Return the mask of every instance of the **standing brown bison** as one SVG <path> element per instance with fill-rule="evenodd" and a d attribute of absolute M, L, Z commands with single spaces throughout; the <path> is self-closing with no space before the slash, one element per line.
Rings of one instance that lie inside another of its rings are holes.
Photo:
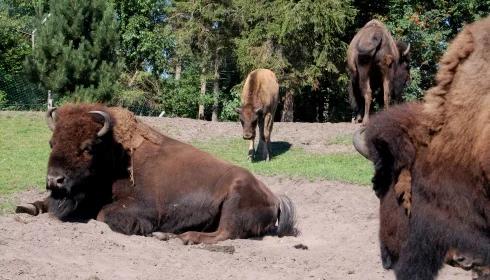
<path fill-rule="evenodd" d="M 37 212 L 47 210 L 63 221 L 80 220 L 95 218 L 108 224 L 113 230 L 127 234 L 149 235 L 155 232 L 176 233 L 186 243 L 214 243 L 221 240 L 261 235 L 274 232 L 281 236 L 294 234 L 294 206 L 287 197 L 274 195 L 265 185 L 246 170 L 218 159 L 189 145 L 162 135 L 136 119 L 133 114 L 123 108 L 108 108 L 101 105 L 86 104 L 82 105 L 66 105 L 55 111 L 49 110 L 47 120 L 53 134 L 50 144 L 52 148 L 49 159 L 46 188 L 52 192 L 45 201 L 35 203 L 28 207 L 19 207 L 17 211 Z"/>
<path fill-rule="evenodd" d="M 476 271 L 478 279 L 490 279 L 490 100 L 490 62 L 490 17 L 476 23 L 466 26 L 451 44 L 448 50 L 441 60 L 437 80 L 437 85 L 428 91 L 423 103 L 398 106 L 377 114 L 364 131 L 355 134 L 354 143 L 359 152 L 373 161 L 375 168 L 373 187 L 381 200 L 380 223 L 380 238 L 384 265 L 394 268 L 398 279 L 434 279 L 444 262 Z M 406 186 L 397 188 L 400 182 Z"/>
<path fill-rule="evenodd" d="M 273 126 L 275 112 L 278 104 L 279 94 L 279 86 L 275 74 L 271 71 L 267 69 L 258 69 L 251 72 L 247 77 L 241 95 L 241 106 L 238 110 L 239 116 L 243 129 L 243 138 L 250 141 L 249 149 L 248 153 L 249 159 L 253 159 L 255 151 L 254 148 L 254 142 L 257 124 L 259 127 L 259 134 L 260 138 L 257 150 L 262 150 L 262 157 L 269 161 L 272 155 L 270 138 Z"/>
<path fill-rule="evenodd" d="M 384 107 L 387 109 L 393 97 L 398 103 L 401 99 L 402 92 L 410 76 L 409 71 L 409 54 L 410 46 L 402 42 L 395 42 L 387 28 L 379 20 L 371 20 L 354 36 L 348 48 L 347 55 L 347 65 L 350 76 L 349 95 L 354 115 L 353 121 L 365 124 L 368 123 L 371 104 L 373 98 L 372 92 L 380 88 L 383 94 Z"/>

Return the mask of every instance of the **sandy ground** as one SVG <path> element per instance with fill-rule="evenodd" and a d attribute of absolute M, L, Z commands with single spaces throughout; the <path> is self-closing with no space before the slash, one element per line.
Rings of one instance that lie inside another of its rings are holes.
<path fill-rule="evenodd" d="M 150 237 L 127 236 L 113 232 L 105 224 L 94 221 L 86 223 L 62 223 L 46 214 L 34 217 L 23 214 L 0 216 L 0 279 L 255 279 L 394 279 L 393 273 L 384 271 L 380 262 L 377 233 L 378 225 L 378 200 L 369 188 L 339 182 L 295 180 L 278 177 L 260 177 L 274 192 L 287 194 L 296 204 L 298 216 L 298 227 L 302 233 L 297 237 L 283 237 L 266 236 L 262 239 L 228 240 L 213 246 L 192 245 L 184 247 L 179 240 L 161 241 Z M 275 140 L 287 141 L 294 145 L 308 147 L 315 146 L 314 151 L 329 152 L 327 140 L 338 135 L 351 133 L 356 128 L 349 124 L 276 124 Z M 236 137 L 237 123 L 214 124 L 184 119 L 152 119 L 151 123 L 168 134 L 185 141 L 197 139 L 210 139 L 230 134 L 230 137 Z M 469 272 L 447 267 L 441 273 L 439 279 L 471 279 Z M 15 201 L 26 202 L 45 197 L 45 193 L 32 190 L 18 195 Z M 312 144 L 318 141 L 325 144 Z"/>

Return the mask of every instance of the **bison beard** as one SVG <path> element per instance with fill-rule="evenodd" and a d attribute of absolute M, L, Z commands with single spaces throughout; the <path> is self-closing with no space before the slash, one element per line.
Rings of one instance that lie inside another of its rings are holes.
<path fill-rule="evenodd" d="M 424 103 L 398 106 L 374 116 L 364 132 L 356 132 L 354 142 L 356 149 L 373 162 L 375 169 L 373 187 L 381 200 L 380 215 L 380 240 L 384 267 L 395 268 L 397 279 L 434 279 L 444 262 L 467 269 L 473 269 L 479 279 L 488 279 L 490 274 L 490 204 L 488 172 L 490 164 L 489 148 L 490 130 L 489 99 L 490 85 L 488 78 L 490 67 L 487 61 L 489 55 L 490 17 L 464 29 L 453 42 L 442 59 L 436 86 L 428 91 Z M 402 173 L 410 177 L 408 188 L 397 189 Z M 409 194 L 408 215 L 404 213 L 406 206 L 402 206 L 405 192 Z"/>
<path fill-rule="evenodd" d="M 185 244 L 204 243 L 213 243 L 227 239 L 243 238 L 271 233 L 282 235 L 296 235 L 294 205 L 287 197 L 274 195 L 266 186 L 245 169 L 231 165 L 189 145 L 164 136 L 137 120 L 131 112 L 121 108 L 109 108 L 95 104 L 67 104 L 56 111 L 56 117 L 52 116 L 53 111 L 48 111 L 48 124 L 54 131 L 51 141 L 52 149 L 48 164 L 47 188 L 52 192 L 44 202 L 36 202 L 26 207 L 18 207 L 17 211 L 36 214 L 47 210 L 63 221 L 79 221 L 93 218 L 106 223 L 114 230 L 126 234 L 150 235 L 156 232 L 176 233 Z"/>

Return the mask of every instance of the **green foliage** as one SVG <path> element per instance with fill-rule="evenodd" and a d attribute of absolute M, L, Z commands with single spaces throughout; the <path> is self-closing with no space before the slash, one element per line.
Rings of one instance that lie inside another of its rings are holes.
<path fill-rule="evenodd" d="M 0 108 L 3 108 L 4 104 L 5 106 L 6 101 L 6 97 L 7 95 L 5 91 L 0 90 Z"/>
<path fill-rule="evenodd" d="M 237 120 L 238 118 L 238 114 L 235 110 L 240 107 L 241 100 L 240 99 L 241 95 L 241 91 L 243 87 L 243 86 L 242 82 L 233 87 L 230 92 L 229 99 L 223 101 L 223 106 L 221 114 L 221 118 L 225 120 Z"/>
<path fill-rule="evenodd" d="M 389 9 L 385 10 L 386 14 L 379 14 L 376 16 L 385 21 L 395 36 L 411 43 L 412 75 L 412 83 L 405 93 L 405 100 L 419 99 L 422 95 L 423 91 L 433 85 L 434 77 L 438 67 L 437 65 L 440 58 L 446 49 L 450 40 L 458 33 L 465 23 L 470 23 L 490 13 L 490 1 L 486 0 L 468 0 L 458 1 L 454 0 L 432 1 L 417 1 L 391 0 L 388 3 Z"/>
<path fill-rule="evenodd" d="M 165 111 L 165 116 L 176 116 L 192 118 L 196 117 L 199 103 L 204 104 L 208 104 L 211 102 L 211 98 L 208 94 L 207 97 L 209 98 L 201 100 L 199 92 L 199 73 L 196 68 L 191 68 L 184 72 L 184 73 L 180 80 L 176 80 L 172 78 L 165 81 L 165 85 L 169 90 L 164 93 L 161 97 L 163 103 L 163 107 Z"/>
<path fill-rule="evenodd" d="M 27 32 L 22 31 L 23 23 L 17 19 L 9 17 L 6 10 L 0 9 L 0 70 L 11 74 L 21 72 L 22 70 L 24 58 L 28 56 L 31 50 L 30 41 L 30 37 Z"/>
<path fill-rule="evenodd" d="M 38 34 L 32 56 L 26 64 L 27 71 L 30 75 L 33 81 L 38 82 L 45 88 L 50 89 L 62 98 L 77 101 L 106 101 L 110 100 L 117 86 L 115 82 L 119 76 L 119 66 L 117 58 L 118 33 L 114 10 L 110 4 L 102 0 L 75 1 L 65 0 L 51 0 L 49 7 L 50 16 L 44 23 L 38 26 Z"/>
<path fill-rule="evenodd" d="M 5 0 L 0 3 L 0 87 L 6 94 L 3 108 L 34 108 L 29 104 L 44 102 L 47 88 L 58 94 L 57 101 L 100 101 L 127 106 L 142 114 L 158 114 L 163 111 L 172 116 L 196 117 L 199 104 L 206 106 L 205 115 L 209 118 L 211 110 L 223 120 L 236 120 L 235 108 L 239 105 L 239 86 L 249 72 L 258 68 L 269 68 L 278 75 L 282 94 L 294 95 L 294 119 L 298 121 L 335 121 L 346 120 L 350 114 L 346 91 L 348 77 L 345 70 L 345 50 L 356 31 L 372 18 L 377 18 L 385 22 L 395 37 L 411 43 L 411 83 L 404 92 L 404 100 L 418 100 L 433 83 L 438 61 L 450 41 L 465 24 L 490 14 L 490 0 L 442 0 L 438 1 L 406 0 L 332 0 L 326 1 L 304 0 L 172 0 L 113 0 L 108 2 L 101 0 L 76 1 L 68 0 Z M 22 72 L 28 73 L 35 86 L 23 80 Z M 207 85 L 205 93 L 199 94 L 203 82 Z M 35 49 L 31 50 L 31 39 L 34 33 Z M 289 111 L 284 104 L 278 108 Z"/>
<path fill-rule="evenodd" d="M 146 0 L 142 1 L 130 0 L 118 0 L 113 2 L 117 13 L 120 25 L 120 45 L 122 54 L 125 59 L 125 65 L 126 71 L 132 72 L 139 71 L 146 67 L 149 72 L 156 73 L 162 73 L 168 69 L 168 60 L 166 54 L 172 51 L 173 39 L 172 35 L 168 27 L 164 22 L 167 16 L 167 10 L 169 5 L 169 1 L 163 0 Z"/>
<path fill-rule="evenodd" d="M 355 19 L 355 11 L 351 2 L 339 0 L 325 1 L 302 0 L 298 1 L 277 0 L 273 1 L 255 1 L 235 0 L 236 11 L 236 18 L 241 29 L 241 34 L 235 40 L 237 61 L 243 77 L 252 70 L 258 68 L 268 68 L 273 70 L 279 78 L 281 86 L 300 95 L 308 96 L 312 92 L 322 96 L 316 101 L 321 103 L 320 107 L 328 111 L 325 116 L 331 115 L 333 108 L 329 106 L 329 100 L 344 101 L 340 96 L 345 94 L 344 85 L 341 81 L 345 76 L 344 69 L 345 53 L 347 45 L 342 37 Z"/>

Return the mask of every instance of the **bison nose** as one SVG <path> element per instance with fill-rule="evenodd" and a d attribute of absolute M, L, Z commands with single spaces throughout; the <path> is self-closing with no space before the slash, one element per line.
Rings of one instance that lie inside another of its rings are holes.
<path fill-rule="evenodd" d="M 243 139 L 248 140 L 253 139 L 254 137 L 254 135 L 250 133 L 247 133 L 243 134 Z"/>
<path fill-rule="evenodd" d="M 49 189 L 62 188 L 65 180 L 65 177 L 61 175 L 57 176 L 49 175 L 47 177 L 47 188 Z"/>

